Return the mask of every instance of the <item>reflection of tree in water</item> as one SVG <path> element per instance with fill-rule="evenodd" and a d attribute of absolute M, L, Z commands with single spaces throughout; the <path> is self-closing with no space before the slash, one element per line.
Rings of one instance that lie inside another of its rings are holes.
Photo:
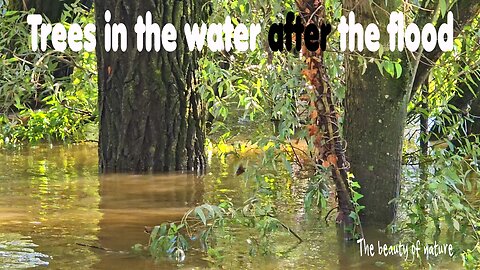
<path fill-rule="evenodd" d="M 51 268 L 68 268 L 87 267 L 97 261 L 97 255 L 92 251 L 76 246 L 74 242 L 91 241 L 96 241 L 99 221 L 101 214 L 97 209 L 100 199 L 98 193 L 98 179 L 96 175 L 96 153 L 90 145 L 66 147 L 43 147 L 15 152 L 8 152 L 0 153 L 0 170 L 5 173 L 0 176 L 0 204 L 5 218 L 0 218 L 0 230 L 4 232 L 14 232 L 19 235 L 18 241 L 23 239 L 21 235 L 31 237 L 31 242 L 39 246 L 34 251 L 51 256 L 51 259 L 41 259 L 48 261 Z M 12 216 L 16 218 L 7 218 Z"/>
<path fill-rule="evenodd" d="M 109 175 L 102 177 L 100 181 L 100 192 L 101 198 L 100 207 L 103 217 L 100 222 L 99 243 L 101 247 L 117 251 L 130 251 L 132 246 L 138 243 L 148 244 L 148 236 L 144 231 L 144 226 L 153 226 L 168 221 L 177 221 L 181 219 L 186 211 L 203 201 L 203 181 L 196 176 L 185 174 L 170 174 L 161 176 Z M 139 258 L 118 253 L 110 256 L 103 256 L 101 262 L 94 267 L 103 269 L 117 265 L 122 268 L 130 262 L 136 267 L 141 264 L 151 265 L 152 261 L 150 258 Z M 128 256 L 130 260 L 119 260 L 118 256 Z"/>

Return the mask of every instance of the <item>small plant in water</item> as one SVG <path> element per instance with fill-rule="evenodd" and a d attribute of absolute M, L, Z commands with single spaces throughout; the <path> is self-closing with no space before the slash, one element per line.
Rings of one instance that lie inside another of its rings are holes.
<path fill-rule="evenodd" d="M 246 201 L 244 206 L 240 208 L 234 208 L 233 204 L 228 200 L 224 201 L 218 205 L 204 204 L 188 210 L 179 222 L 168 222 L 154 227 L 148 230 L 150 234 L 150 240 L 147 247 L 138 244 L 133 247 L 134 250 L 139 251 L 143 249 L 148 251 L 150 255 L 156 258 L 167 256 L 180 262 L 185 261 L 186 253 L 193 244 L 198 241 L 201 247 L 208 255 L 210 260 L 217 261 L 223 259 L 222 250 L 214 248 L 215 242 L 221 239 L 226 240 L 234 238 L 231 231 L 227 231 L 229 227 L 237 226 L 241 226 L 249 228 L 255 228 L 258 232 L 258 237 L 253 236 L 247 240 L 250 247 L 250 255 L 255 255 L 260 249 L 263 254 L 268 253 L 268 245 L 271 234 L 282 228 L 292 235 L 300 241 L 303 241 L 294 231 L 275 217 L 275 208 L 268 203 L 264 204 L 258 198 L 251 198 Z"/>

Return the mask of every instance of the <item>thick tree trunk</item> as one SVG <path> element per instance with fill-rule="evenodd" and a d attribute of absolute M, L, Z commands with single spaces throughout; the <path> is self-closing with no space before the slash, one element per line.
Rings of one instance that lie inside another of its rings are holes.
<path fill-rule="evenodd" d="M 99 107 L 100 123 L 99 146 L 100 172 L 153 172 L 179 170 L 196 171 L 205 169 L 204 143 L 205 139 L 204 128 L 204 109 L 197 93 L 194 89 L 194 71 L 196 67 L 196 54 L 188 52 L 184 41 L 183 26 L 186 22 L 200 22 L 199 17 L 201 5 L 198 0 L 194 1 L 157 0 L 151 1 L 97 1 L 95 3 L 97 27 L 97 50 L 99 81 Z M 176 51 L 170 53 L 163 50 L 156 52 L 137 52 L 134 25 L 139 15 L 145 16 L 147 11 L 151 11 L 153 20 L 161 26 L 171 22 L 179 32 Z M 109 9 L 112 14 L 111 23 L 124 23 L 129 31 L 127 52 L 106 52 L 104 45 L 104 12 Z"/>
<path fill-rule="evenodd" d="M 375 64 L 369 66 L 363 76 L 360 69 L 356 67 L 356 63 L 351 63 L 348 68 L 346 104 L 345 125 L 345 137 L 348 142 L 347 155 L 350 161 L 351 169 L 361 186 L 361 192 L 365 197 L 359 202 L 366 207 L 361 214 L 363 223 L 376 223 L 381 226 L 389 224 L 393 220 L 395 211 L 395 205 L 389 202 L 398 196 L 401 176 L 401 163 L 403 135 L 406 112 L 407 96 L 405 90 L 404 79 L 395 79 L 383 77 L 378 70 Z"/>
<path fill-rule="evenodd" d="M 404 63 L 402 76 L 398 79 L 392 77 L 386 73 L 382 76 L 376 64 L 369 63 L 365 73 L 355 57 L 347 61 L 347 87 L 344 135 L 348 143 L 347 154 L 353 174 L 361 186 L 360 193 L 365 196 L 359 202 L 366 207 L 360 214 L 362 222 L 366 224 L 374 224 L 382 228 L 394 220 L 396 206 L 389 202 L 398 196 L 399 192 L 401 176 L 401 162 L 404 126 L 408 99 L 407 91 L 410 74 L 407 66 Z M 367 25 L 378 20 L 383 44 L 384 48 L 388 48 L 386 28 L 389 19 L 387 14 L 374 7 L 356 5 L 354 11 L 356 15 L 356 22 Z M 395 6 L 389 2 L 390 6 L 385 6 L 385 1 L 378 1 L 378 5 L 387 10 L 395 10 Z M 390 55 L 391 59 L 403 58 L 402 54 L 397 52 Z M 366 56 L 379 57 L 375 55 L 366 53 Z M 375 11 L 375 17 L 370 11 Z"/>
<path fill-rule="evenodd" d="M 345 137 L 348 143 L 347 153 L 351 166 L 351 170 L 361 185 L 361 193 L 365 196 L 359 202 L 366 207 L 361 214 L 363 223 L 371 223 L 381 227 L 389 224 L 395 218 L 396 206 L 391 201 L 397 197 L 400 189 L 402 144 L 407 105 L 412 92 L 417 90 L 424 81 L 431 67 L 422 64 L 429 61 L 418 61 L 422 56 L 434 62 L 440 57 L 441 53 L 424 53 L 421 49 L 408 59 L 405 54 L 397 52 L 387 52 L 388 46 L 386 27 L 389 21 L 388 12 L 396 10 L 401 1 L 385 1 L 377 0 L 374 5 L 370 6 L 368 1 L 345 1 L 344 5 L 346 9 L 355 11 L 357 23 L 364 25 L 375 23 L 380 26 L 381 42 L 390 59 L 401 59 L 403 72 L 400 78 L 396 79 L 387 74 L 382 75 L 375 64 L 369 62 L 366 71 L 362 74 L 363 69 L 353 57 L 347 61 L 347 86 L 345 120 Z M 455 36 L 472 17 L 477 15 L 480 6 L 476 0 L 466 0 L 454 6 L 454 16 L 458 26 L 455 30 Z M 422 9 L 416 17 L 416 21 L 420 29 L 428 22 L 434 18 L 434 14 L 427 10 L 435 10 L 437 3 L 431 0 L 427 9 Z M 363 53 L 367 56 L 377 58 L 378 54 Z"/>

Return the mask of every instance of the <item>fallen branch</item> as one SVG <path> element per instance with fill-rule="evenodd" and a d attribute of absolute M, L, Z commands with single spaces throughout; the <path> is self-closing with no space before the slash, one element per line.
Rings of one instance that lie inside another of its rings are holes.
<path fill-rule="evenodd" d="M 82 243 L 76 243 L 76 245 L 86 247 L 100 250 L 108 252 L 113 252 L 115 251 L 102 247 L 93 245 Z"/>
<path fill-rule="evenodd" d="M 290 233 L 300 241 L 298 242 L 303 242 L 303 239 L 294 231 L 289 227 L 280 221 L 278 219 L 279 224 L 283 227 Z"/>

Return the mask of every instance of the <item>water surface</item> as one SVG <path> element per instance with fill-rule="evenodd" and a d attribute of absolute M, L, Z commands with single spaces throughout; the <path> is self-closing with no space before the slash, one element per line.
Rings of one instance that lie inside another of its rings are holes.
<path fill-rule="evenodd" d="M 148 235 L 144 231 L 144 226 L 153 226 L 162 222 L 179 220 L 187 210 L 206 201 L 212 202 L 226 196 L 242 201 L 248 197 L 248 188 L 241 178 L 234 175 L 236 160 L 220 161 L 213 159 L 208 175 L 198 177 L 186 174 L 175 174 L 140 176 L 136 175 L 113 175 L 99 176 L 97 172 L 97 150 L 94 144 L 66 146 L 42 146 L 14 151 L 0 151 L 0 269 L 28 268 L 33 267 L 55 269 L 199 269 L 221 267 L 209 262 L 205 253 L 198 249 L 191 250 L 182 264 L 168 259 L 155 262 L 150 257 L 133 253 L 131 247 L 137 243 L 148 244 Z M 250 256 L 247 240 L 251 236 L 246 232 L 239 232 L 235 240 L 220 247 L 225 256 L 221 266 L 227 269 L 407 269 L 409 264 L 397 257 L 361 257 L 356 243 L 347 243 L 337 237 L 335 226 L 328 226 L 319 215 L 305 213 L 302 207 L 304 184 L 292 182 L 283 189 L 285 201 L 280 207 L 282 211 L 280 218 L 304 239 L 304 243 L 298 243 L 289 233 L 280 233 L 275 236 L 276 244 L 272 246 L 273 254 Z M 393 241 L 380 232 L 366 230 L 369 243 L 389 243 Z M 460 267 L 448 257 L 433 261 L 436 269 L 455 269 Z"/>

